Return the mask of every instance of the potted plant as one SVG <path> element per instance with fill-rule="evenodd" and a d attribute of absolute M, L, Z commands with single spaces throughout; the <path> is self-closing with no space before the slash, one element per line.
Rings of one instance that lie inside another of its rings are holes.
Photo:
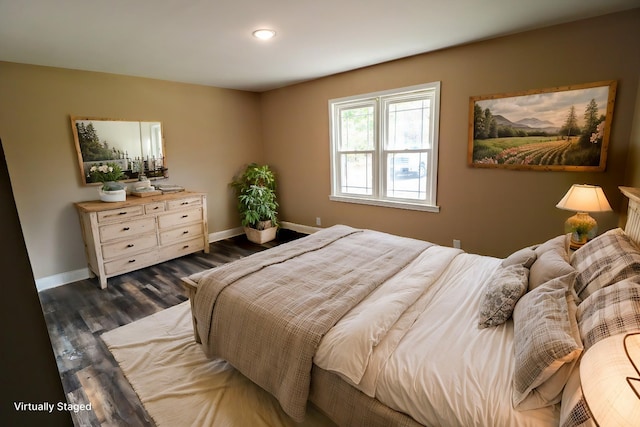
<path fill-rule="evenodd" d="M 251 163 L 238 175 L 234 179 L 231 184 L 235 191 L 238 198 L 238 208 L 241 218 L 241 222 L 248 239 L 255 243 L 261 244 L 275 239 L 278 223 L 277 217 L 276 182 L 275 176 L 268 165 L 259 165 L 255 163 Z"/>
<path fill-rule="evenodd" d="M 119 165 L 115 163 L 108 163 L 103 165 L 94 165 L 89 170 L 90 182 L 101 182 L 102 186 L 99 189 L 99 195 L 101 200 L 107 202 L 126 201 L 126 195 L 125 186 L 121 183 L 115 182 L 120 179 L 124 179 L 125 175 Z"/>

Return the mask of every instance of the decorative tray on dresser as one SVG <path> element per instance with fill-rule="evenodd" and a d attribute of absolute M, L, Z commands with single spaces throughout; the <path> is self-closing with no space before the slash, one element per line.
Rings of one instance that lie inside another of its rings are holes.
<path fill-rule="evenodd" d="M 101 289 L 106 287 L 108 278 L 199 251 L 209 252 L 206 200 L 206 193 L 185 191 L 181 192 L 140 198 L 128 196 L 124 202 L 112 202 L 92 201 L 76 203 L 75 206 L 79 214 L 86 253 L 90 270 L 98 276 Z"/>

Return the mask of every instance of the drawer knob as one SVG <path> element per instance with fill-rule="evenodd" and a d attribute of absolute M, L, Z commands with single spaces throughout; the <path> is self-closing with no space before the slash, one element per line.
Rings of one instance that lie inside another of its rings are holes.
<path fill-rule="evenodd" d="M 190 203 L 188 202 L 184 201 L 186 202 L 182 202 L 181 205 L 187 205 Z"/>
<path fill-rule="evenodd" d="M 157 206 L 153 208 L 155 209 L 153 210 L 157 210 L 160 208 Z"/>
<path fill-rule="evenodd" d="M 121 212 L 119 212 L 118 215 L 125 215 L 128 213 L 125 211 Z"/>
<path fill-rule="evenodd" d="M 130 229 L 130 227 L 125 227 L 124 226 L 123 231 L 129 231 Z"/>
<path fill-rule="evenodd" d="M 186 218 L 189 216 L 187 215 L 183 215 L 182 218 Z"/>
<path fill-rule="evenodd" d="M 184 233 L 182 234 L 187 234 L 190 232 L 187 230 L 182 232 Z"/>
<path fill-rule="evenodd" d="M 133 263 L 137 260 L 133 259 L 128 261 L 129 263 Z"/>
<path fill-rule="evenodd" d="M 132 244 L 128 244 L 127 247 L 130 248 L 134 247 L 136 245 Z"/>
<path fill-rule="evenodd" d="M 183 249 L 185 249 L 189 248 L 189 245 L 185 245 L 184 244 Z"/>

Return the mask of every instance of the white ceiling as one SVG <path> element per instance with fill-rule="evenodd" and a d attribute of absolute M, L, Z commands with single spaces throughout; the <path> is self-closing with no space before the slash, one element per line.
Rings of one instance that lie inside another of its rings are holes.
<path fill-rule="evenodd" d="M 15 62 L 113 73 L 253 91 L 262 91 L 412 55 L 470 42 L 633 8 L 640 7 L 640 0 L 297 0 L 0 0 L 0 60 Z M 266 27 L 276 30 L 278 35 L 269 42 L 256 40 L 250 35 L 253 30 Z"/>

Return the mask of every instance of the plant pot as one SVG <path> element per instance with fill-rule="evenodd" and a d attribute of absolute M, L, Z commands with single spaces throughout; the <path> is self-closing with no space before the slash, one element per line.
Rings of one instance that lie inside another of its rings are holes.
<path fill-rule="evenodd" d="M 270 241 L 275 239 L 277 230 L 276 226 L 260 230 L 248 227 L 244 227 L 245 233 L 249 241 L 258 244 L 262 244 Z"/>
<path fill-rule="evenodd" d="M 126 191 L 123 189 L 120 190 L 104 191 L 101 186 L 98 190 L 99 194 L 100 200 L 104 202 L 117 202 L 126 201 Z"/>

